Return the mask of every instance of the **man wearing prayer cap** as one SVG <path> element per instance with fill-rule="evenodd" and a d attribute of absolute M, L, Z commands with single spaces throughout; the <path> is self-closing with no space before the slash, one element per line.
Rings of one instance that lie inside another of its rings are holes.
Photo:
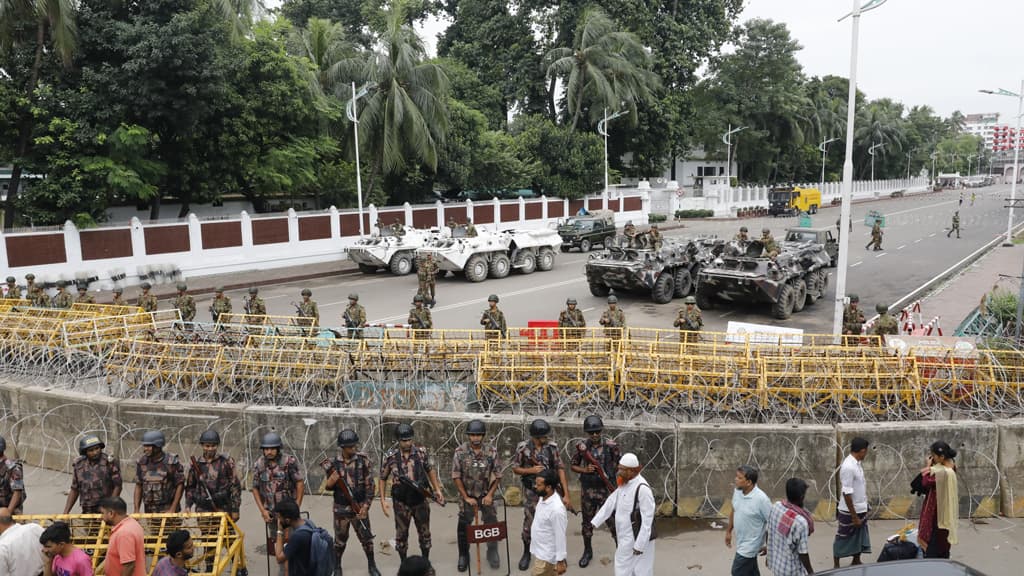
<path fill-rule="evenodd" d="M 626 453 L 620 458 L 618 466 L 618 488 L 611 494 L 591 521 L 595 528 L 600 527 L 613 514 L 618 537 L 617 547 L 615 555 L 615 576 L 654 576 L 655 550 L 654 542 L 656 535 L 654 524 L 655 504 L 653 490 L 640 473 L 641 469 L 637 456 L 632 453 Z M 634 511 L 639 511 L 639 518 L 634 522 Z"/>

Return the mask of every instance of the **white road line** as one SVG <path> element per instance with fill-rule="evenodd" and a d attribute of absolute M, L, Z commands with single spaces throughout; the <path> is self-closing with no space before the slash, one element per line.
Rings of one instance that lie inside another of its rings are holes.
<path fill-rule="evenodd" d="M 860 265 L 864 262 L 863 261 L 859 261 L 855 263 L 850 265 L 849 267 L 852 268 Z"/>
<path fill-rule="evenodd" d="M 901 250 L 905 248 L 906 246 L 907 245 L 902 245 L 898 247 L 897 250 Z"/>
<path fill-rule="evenodd" d="M 918 239 L 914 241 L 915 245 L 917 243 L 919 243 L 924 239 Z"/>
<path fill-rule="evenodd" d="M 930 237 L 934 237 L 938 234 L 937 233 L 933 233 L 928 236 Z"/>
<path fill-rule="evenodd" d="M 875 258 L 879 258 L 884 256 L 888 253 L 884 252 L 883 252 L 878 255 L 875 256 Z"/>
<path fill-rule="evenodd" d="M 585 313 L 590 312 L 596 309 L 595 307 L 591 307 L 581 310 L 581 312 L 585 314 Z"/>
<path fill-rule="evenodd" d="M 731 315 L 736 311 L 734 310 L 730 310 L 726 312 L 721 314 L 720 317 L 723 318 Z"/>

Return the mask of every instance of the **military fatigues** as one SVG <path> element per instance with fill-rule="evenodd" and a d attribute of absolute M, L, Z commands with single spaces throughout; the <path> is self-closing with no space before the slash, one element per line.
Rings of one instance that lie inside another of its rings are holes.
<path fill-rule="evenodd" d="M 663 243 L 662 237 L 660 232 L 657 228 L 653 228 L 648 231 L 648 235 L 651 247 L 655 250 L 661 250 Z"/>
<path fill-rule="evenodd" d="M 514 458 L 514 467 L 528 468 L 540 465 L 547 469 L 558 471 L 565 470 L 556 442 L 548 441 L 541 449 L 537 449 L 532 439 L 519 443 Z M 535 475 L 528 474 L 521 476 L 524 498 L 524 520 L 522 532 L 522 538 L 528 550 L 531 539 L 531 528 L 539 496 L 534 490 Z"/>
<path fill-rule="evenodd" d="M 22 463 L 18 460 L 14 460 L 6 457 L 0 460 L 0 507 L 8 507 L 12 500 L 15 491 L 22 491 L 22 498 L 17 509 L 11 511 L 15 514 L 20 514 L 24 503 L 27 498 L 27 493 L 25 487 Z"/>
<path fill-rule="evenodd" d="M 75 298 L 75 303 L 90 304 L 95 304 L 95 300 L 93 296 L 87 293 L 80 294 Z"/>
<path fill-rule="evenodd" d="M 865 249 L 871 247 L 873 251 L 878 251 L 882 250 L 881 246 L 883 233 L 880 224 L 876 219 L 871 231 L 871 239 Z"/>
<path fill-rule="evenodd" d="M 582 521 L 582 536 L 586 539 L 592 537 L 594 528 L 590 522 L 610 494 L 603 481 L 597 473 L 590 474 L 584 473 L 579 475 L 581 487 Z M 600 465 L 614 487 L 617 470 L 617 465 L 621 455 L 620 449 L 616 442 L 602 437 L 599 442 L 595 444 L 589 439 L 584 442 L 588 452 Z M 578 450 L 572 456 L 571 465 L 583 467 L 590 465 Z M 606 523 L 613 537 L 616 538 L 614 518 L 610 517 Z"/>
<path fill-rule="evenodd" d="M 467 495 L 477 500 L 483 523 L 488 524 L 498 522 L 495 504 L 485 505 L 481 501 L 489 491 L 492 484 L 500 481 L 503 465 L 494 444 L 483 443 L 479 453 L 473 450 L 471 443 L 465 442 L 454 451 L 451 479 L 461 481 Z M 465 527 L 473 524 L 476 510 L 459 497 L 459 530 L 463 532 Z M 488 549 L 497 549 L 497 542 L 488 543 Z"/>
<path fill-rule="evenodd" d="M 673 326 L 680 329 L 680 343 L 686 343 L 691 342 L 696 343 L 699 339 L 699 333 L 703 326 L 702 314 L 700 309 L 695 304 L 689 309 L 685 307 L 679 310 Z"/>
<path fill-rule="evenodd" d="M 151 293 L 144 293 L 140 295 L 138 302 L 138 306 L 142 308 L 144 312 L 155 312 L 158 307 L 158 300 L 156 296 Z"/>
<path fill-rule="evenodd" d="M 415 331 L 414 338 L 429 338 L 429 334 L 425 332 L 421 332 L 421 330 L 429 330 L 433 328 L 432 319 L 432 315 L 431 310 L 425 307 L 414 308 L 410 309 L 409 316 L 407 322 Z"/>
<path fill-rule="evenodd" d="M 127 306 L 128 304 L 120 294 L 115 294 L 112 300 L 111 305 L 118 306 Z"/>
<path fill-rule="evenodd" d="M 297 306 L 298 308 L 298 314 L 297 325 L 301 326 L 318 327 L 319 325 L 319 311 L 316 302 L 312 300 L 300 302 Z"/>
<path fill-rule="evenodd" d="M 872 333 L 879 336 L 890 335 L 899 335 L 899 328 L 897 320 L 891 315 L 886 313 L 880 315 L 873 327 Z"/>
<path fill-rule="evenodd" d="M 363 328 L 367 322 L 365 308 L 357 303 L 353 303 L 348 305 L 343 314 L 343 320 L 348 331 L 348 338 L 363 338 Z"/>
<path fill-rule="evenodd" d="M 855 309 L 848 303 L 844 309 L 843 320 L 843 334 L 853 335 L 857 335 L 861 334 L 865 318 L 863 313 L 859 308 Z"/>
<path fill-rule="evenodd" d="M 8 291 L 4 294 L 3 299 L 21 299 L 21 289 L 15 284 L 7 284 Z"/>
<path fill-rule="evenodd" d="M 52 300 L 52 307 L 60 309 L 70 309 L 74 301 L 74 297 L 65 290 L 59 290 L 54 296 Z"/>
<path fill-rule="evenodd" d="M 577 340 L 582 338 L 585 332 L 582 329 L 586 327 L 586 322 L 583 313 L 578 308 L 570 309 L 566 308 L 560 312 L 558 324 L 564 339 Z"/>
<path fill-rule="evenodd" d="M 605 327 L 604 333 L 607 338 L 614 340 L 618 340 L 622 335 L 622 331 L 625 326 L 625 314 L 621 308 L 616 307 L 614 310 L 609 308 L 604 311 L 600 319 L 600 324 Z"/>
<path fill-rule="evenodd" d="M 761 240 L 764 254 L 771 258 L 775 258 L 779 254 L 780 250 L 778 245 L 773 236 L 767 235 L 762 237 Z"/>
<path fill-rule="evenodd" d="M 185 488 L 186 508 L 195 506 L 195 512 L 213 512 L 218 510 L 231 513 L 238 513 L 241 505 L 241 484 L 235 461 L 227 454 L 219 454 L 211 461 L 203 457 L 195 459 L 200 474 L 190 465 Z"/>
<path fill-rule="evenodd" d="M 477 237 L 478 235 L 477 231 L 475 227 L 471 222 L 466 225 L 466 237 Z"/>
<path fill-rule="evenodd" d="M 954 231 L 959 239 L 960 237 L 960 219 L 958 214 L 954 214 L 952 218 L 952 222 L 951 227 L 947 234 L 947 239 Z"/>
<path fill-rule="evenodd" d="M 499 308 L 495 307 L 493 311 L 489 308 L 483 312 L 480 322 L 486 331 L 486 337 L 489 339 L 495 339 L 505 337 L 507 330 L 507 325 L 505 317 L 503 313 Z"/>
<path fill-rule="evenodd" d="M 179 511 L 171 509 L 177 487 L 184 484 L 185 478 L 184 471 L 178 457 L 174 454 L 167 452 L 162 452 L 159 460 L 152 460 L 144 454 L 138 461 L 136 467 L 136 490 L 142 491 L 142 498 L 145 513 L 173 513 Z"/>
<path fill-rule="evenodd" d="M 122 476 L 119 464 L 115 458 L 102 452 L 95 462 L 91 461 L 84 455 L 77 458 L 73 463 L 73 475 L 71 489 L 78 492 L 78 498 L 83 514 L 94 514 L 99 513 L 99 502 L 104 498 L 110 497 L 115 489 L 122 487 Z"/>
<path fill-rule="evenodd" d="M 278 502 L 288 499 L 293 500 L 297 499 L 297 483 L 304 480 L 303 472 L 295 456 L 280 453 L 276 459 L 269 461 L 262 455 L 258 458 L 253 467 L 252 489 L 259 494 L 264 507 L 271 514 L 271 521 L 267 526 L 268 533 L 273 535 L 277 528 L 277 522 L 274 516 L 273 511 Z"/>
<path fill-rule="evenodd" d="M 221 319 L 221 315 L 229 315 L 232 311 L 232 306 L 231 299 L 224 295 L 223 297 L 214 299 L 210 307 L 213 322 L 216 323 Z M 228 321 L 229 317 L 225 317 L 222 321 Z"/>
<path fill-rule="evenodd" d="M 418 284 L 418 291 L 431 306 L 435 303 L 436 276 L 438 269 L 437 262 L 432 259 L 423 258 L 419 261 L 417 270 Z"/>
<path fill-rule="evenodd" d="M 193 297 L 189 294 L 182 294 L 175 297 L 174 306 L 180 312 L 181 318 L 184 322 L 193 322 L 196 312 L 195 302 Z"/>
<path fill-rule="evenodd" d="M 396 549 L 401 554 L 405 554 L 408 549 L 408 542 L 410 522 L 415 522 L 421 551 L 429 551 L 432 542 L 430 528 L 430 502 L 423 495 L 400 483 L 399 476 L 404 476 L 425 488 L 432 490 L 428 475 L 434 467 L 427 452 L 423 447 L 414 445 L 406 457 L 398 447 L 386 453 L 379 477 L 383 482 L 394 476 L 391 492 L 395 516 L 396 538 Z"/>
<path fill-rule="evenodd" d="M 245 300 L 245 311 L 247 315 L 245 322 L 248 324 L 257 324 L 262 323 L 266 320 L 262 317 L 267 315 L 266 305 L 263 299 L 257 296 L 253 297 L 247 297 Z"/>
<path fill-rule="evenodd" d="M 49 307 L 51 302 L 50 298 L 39 284 L 32 283 L 27 286 L 27 292 L 26 296 L 31 302 L 33 307 Z M 66 307 L 70 307 L 70 303 L 69 305 Z"/>
<path fill-rule="evenodd" d="M 353 498 L 361 509 L 369 509 L 374 497 L 374 481 L 368 455 L 358 451 L 346 464 L 340 454 L 332 460 L 332 467 L 343 477 L 349 488 Z M 365 520 L 358 520 L 348 501 L 344 497 L 340 488 L 336 486 L 333 490 L 333 513 L 335 537 L 335 553 L 340 567 L 341 558 L 347 546 L 350 526 L 353 522 L 358 522 L 367 528 L 366 533 L 360 528 L 354 531 L 368 557 L 373 554 L 374 540 L 369 537 L 370 525 L 369 515 Z"/>

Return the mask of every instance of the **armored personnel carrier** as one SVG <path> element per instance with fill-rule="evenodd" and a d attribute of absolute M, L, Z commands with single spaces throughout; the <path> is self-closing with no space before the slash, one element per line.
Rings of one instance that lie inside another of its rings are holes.
<path fill-rule="evenodd" d="M 606 297 L 611 290 L 650 294 L 654 302 L 661 304 L 668 303 L 675 297 L 685 297 L 691 293 L 700 269 L 711 257 L 711 247 L 718 241 L 711 239 L 681 240 L 666 238 L 659 249 L 648 247 L 639 248 L 631 247 L 625 242 L 614 245 L 599 253 L 592 254 L 586 265 L 586 276 L 592 295 Z"/>
<path fill-rule="evenodd" d="M 758 240 L 744 242 L 732 241 L 718 245 L 714 248 L 715 259 L 699 271 L 696 293 L 697 305 L 703 309 L 708 309 L 720 302 L 766 302 L 771 304 L 773 316 L 784 320 L 824 296 L 828 282 L 828 269 L 831 259 L 824 245 L 813 242 L 797 241 L 783 241 L 778 243 L 780 253 L 773 259 L 763 254 L 763 244 Z"/>
<path fill-rule="evenodd" d="M 533 230 L 505 230 L 496 232 L 477 227 L 476 236 L 466 236 L 464 227 L 456 227 L 452 237 L 433 239 L 417 251 L 418 256 L 432 255 L 440 270 L 463 274 L 469 282 L 480 282 L 488 278 L 502 278 L 508 276 L 514 269 L 526 275 L 538 270 L 547 271 L 554 267 L 555 255 L 561 244 L 561 239 L 557 232 L 551 229 Z"/>
<path fill-rule="evenodd" d="M 397 275 L 406 275 L 414 270 L 416 254 L 416 250 L 424 246 L 433 239 L 447 236 L 447 227 L 443 232 L 436 229 L 426 230 L 403 226 L 403 234 L 397 236 L 390 226 L 384 226 L 378 233 L 358 240 L 356 244 L 347 249 L 348 257 L 357 264 L 360 270 L 366 274 L 374 274 L 379 269 L 384 268 Z"/>

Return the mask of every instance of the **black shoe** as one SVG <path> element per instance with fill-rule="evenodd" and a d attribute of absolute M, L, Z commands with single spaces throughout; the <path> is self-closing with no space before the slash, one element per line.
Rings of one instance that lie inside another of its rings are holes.
<path fill-rule="evenodd" d="M 458 564 L 457 568 L 459 572 L 465 572 L 468 570 L 469 562 L 469 558 L 468 553 L 463 553 L 461 550 L 459 553 Z"/>
<path fill-rule="evenodd" d="M 368 576 L 381 576 L 381 574 L 373 561 L 370 561 L 368 565 Z"/>
<path fill-rule="evenodd" d="M 497 570 L 500 566 L 500 557 L 498 552 L 497 543 L 489 543 L 487 550 L 487 559 L 489 564 L 491 568 Z"/>
<path fill-rule="evenodd" d="M 519 561 L 518 565 L 519 571 L 524 571 L 528 570 L 530 566 L 531 556 L 529 549 L 525 548 L 522 556 Z"/>
<path fill-rule="evenodd" d="M 587 546 L 584 550 L 578 564 L 580 568 L 585 568 L 589 565 L 591 561 L 593 556 L 591 547 Z"/>

